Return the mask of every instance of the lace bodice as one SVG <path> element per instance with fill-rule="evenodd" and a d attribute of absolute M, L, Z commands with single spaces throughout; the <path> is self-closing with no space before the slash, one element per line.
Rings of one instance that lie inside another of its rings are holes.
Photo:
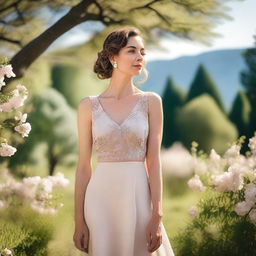
<path fill-rule="evenodd" d="M 93 147 L 97 153 L 97 162 L 114 161 L 145 161 L 147 140 L 149 131 L 148 116 L 148 99 L 146 93 L 142 93 L 136 103 L 122 123 L 120 124 L 113 120 L 104 110 L 99 100 L 98 96 L 89 96 L 92 106 L 92 129 Z"/>

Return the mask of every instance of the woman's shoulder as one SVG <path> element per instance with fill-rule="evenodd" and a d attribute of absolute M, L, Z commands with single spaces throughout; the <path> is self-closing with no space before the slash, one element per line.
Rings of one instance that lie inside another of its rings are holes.
<path fill-rule="evenodd" d="M 150 101 L 154 101 L 152 102 L 156 101 L 160 101 L 161 102 L 162 100 L 161 96 L 155 92 L 151 91 L 148 91 L 144 92 L 148 98 L 149 100 Z"/>

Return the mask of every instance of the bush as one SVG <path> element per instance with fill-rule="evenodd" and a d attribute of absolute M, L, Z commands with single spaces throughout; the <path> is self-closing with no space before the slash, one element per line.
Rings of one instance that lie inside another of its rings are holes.
<path fill-rule="evenodd" d="M 5 247 L 11 250 L 15 256 L 27 256 L 31 255 L 35 256 L 47 256 L 47 246 L 48 242 L 52 239 L 53 231 L 53 227 L 52 218 L 48 216 L 41 215 L 37 213 L 30 209 L 27 209 L 23 207 L 11 207 L 1 213 L 0 228 L 0 251 L 2 251 Z"/>

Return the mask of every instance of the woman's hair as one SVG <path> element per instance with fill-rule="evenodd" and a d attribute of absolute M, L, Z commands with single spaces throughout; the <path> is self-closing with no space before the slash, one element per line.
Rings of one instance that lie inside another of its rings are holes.
<path fill-rule="evenodd" d="M 102 51 L 98 52 L 98 57 L 94 65 L 94 71 L 100 79 L 106 79 L 112 77 L 113 67 L 110 61 L 110 58 L 118 54 L 121 49 L 122 48 L 126 46 L 130 37 L 137 36 L 141 36 L 141 32 L 135 27 L 130 26 L 127 26 L 120 28 L 110 33 L 106 38 L 103 44 L 103 48 Z"/>

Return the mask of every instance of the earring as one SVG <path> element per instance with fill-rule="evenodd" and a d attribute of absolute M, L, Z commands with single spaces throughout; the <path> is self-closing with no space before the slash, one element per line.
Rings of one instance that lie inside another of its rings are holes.
<path fill-rule="evenodd" d="M 113 64 L 113 67 L 116 68 L 117 68 L 117 64 L 116 60 Z"/>

